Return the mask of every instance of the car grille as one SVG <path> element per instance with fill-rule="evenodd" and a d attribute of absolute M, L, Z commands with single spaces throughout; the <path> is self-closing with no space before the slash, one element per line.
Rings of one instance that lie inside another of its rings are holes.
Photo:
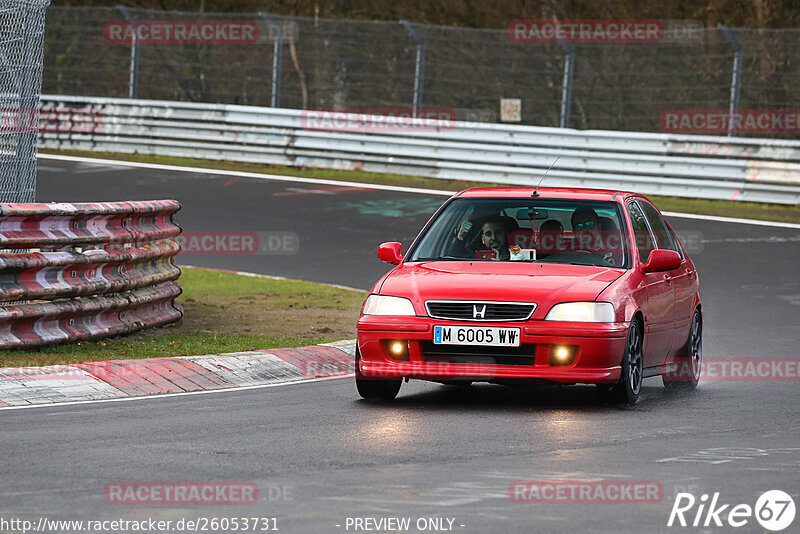
<path fill-rule="evenodd" d="M 452 320 L 501 322 L 508 321 L 520 321 L 529 319 L 537 305 L 532 303 L 516 303 L 481 301 L 427 301 L 426 306 L 429 316 L 433 318 Z M 480 313 L 475 314 L 476 310 Z"/>
<path fill-rule="evenodd" d="M 479 364 L 494 365 L 505 365 L 530 366 L 534 364 L 536 344 L 524 343 L 517 347 L 491 347 L 435 344 L 431 341 L 427 340 L 419 343 L 425 361 L 431 363 Z"/>

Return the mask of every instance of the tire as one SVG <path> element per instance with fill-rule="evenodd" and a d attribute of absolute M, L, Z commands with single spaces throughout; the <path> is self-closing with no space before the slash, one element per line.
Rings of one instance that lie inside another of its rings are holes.
<path fill-rule="evenodd" d="M 599 397 L 606 402 L 620 402 L 632 405 L 638 401 L 643 379 L 643 356 L 642 351 L 643 343 L 642 330 L 638 320 L 633 320 L 629 328 L 621 364 L 622 372 L 619 382 L 613 385 L 601 384 L 597 385 Z"/>
<path fill-rule="evenodd" d="M 360 370 L 360 351 L 356 347 L 355 362 L 355 378 L 357 391 L 362 398 L 369 401 L 390 401 L 396 398 L 402 383 L 402 378 L 390 379 L 376 379 L 365 377 Z"/>
<path fill-rule="evenodd" d="M 700 310 L 696 309 L 693 315 L 690 331 L 686 346 L 683 354 L 679 362 L 679 366 L 677 371 L 672 371 L 662 375 L 662 378 L 665 388 L 669 390 L 691 390 L 696 388 L 698 384 L 702 368 L 702 316 Z"/>

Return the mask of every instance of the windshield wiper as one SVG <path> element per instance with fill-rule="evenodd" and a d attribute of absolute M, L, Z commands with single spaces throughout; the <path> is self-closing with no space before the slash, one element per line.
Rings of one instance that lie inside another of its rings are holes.
<path fill-rule="evenodd" d="M 418 262 L 427 261 L 473 261 L 469 258 L 458 257 L 452 256 L 440 256 L 438 257 L 432 257 L 416 258 L 412 261 Z"/>
<path fill-rule="evenodd" d="M 572 261 L 559 261 L 544 259 L 540 259 L 539 262 L 546 263 L 554 265 L 565 265 L 596 266 L 600 267 L 604 266 L 596 263 L 584 263 Z"/>

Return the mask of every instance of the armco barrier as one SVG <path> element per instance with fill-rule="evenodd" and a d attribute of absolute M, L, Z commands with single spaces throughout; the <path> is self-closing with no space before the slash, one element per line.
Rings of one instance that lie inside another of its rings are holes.
<path fill-rule="evenodd" d="M 289 109 L 181 102 L 43 95 L 39 146 L 49 148 L 148 154 L 322 168 L 347 169 L 524 185 L 536 184 L 558 155 L 558 161 L 546 177 L 547 186 L 592 187 L 633 190 L 646 194 L 800 204 L 800 141 L 770 139 L 579 130 L 452 121 L 441 127 L 385 128 L 385 118 L 350 115 L 341 117 L 342 128 L 309 119 L 309 112 Z M 358 132 L 347 126 L 349 120 L 367 126 Z"/>
<path fill-rule="evenodd" d="M 129 333 L 146 327 L 167 324 L 181 319 L 182 311 L 173 300 L 182 292 L 177 282 L 181 270 L 173 264 L 173 258 L 181 249 L 174 239 L 182 230 L 171 220 L 181 206 L 174 200 L 106 203 L 28 203 L 0 204 L 0 348 L 30 347 L 56 342 L 73 341 Z M 19 249 L 39 249 L 20 253 Z"/>

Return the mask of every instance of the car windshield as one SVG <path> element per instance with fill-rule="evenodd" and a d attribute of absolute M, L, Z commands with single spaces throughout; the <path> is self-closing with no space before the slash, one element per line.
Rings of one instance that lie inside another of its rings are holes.
<path fill-rule="evenodd" d="M 453 200 L 439 214 L 410 251 L 406 261 L 448 261 L 465 260 L 572 264 L 627 268 L 629 264 L 626 226 L 621 221 L 619 204 L 611 202 L 576 200 L 547 200 L 532 198 L 492 199 L 467 197 Z"/>

